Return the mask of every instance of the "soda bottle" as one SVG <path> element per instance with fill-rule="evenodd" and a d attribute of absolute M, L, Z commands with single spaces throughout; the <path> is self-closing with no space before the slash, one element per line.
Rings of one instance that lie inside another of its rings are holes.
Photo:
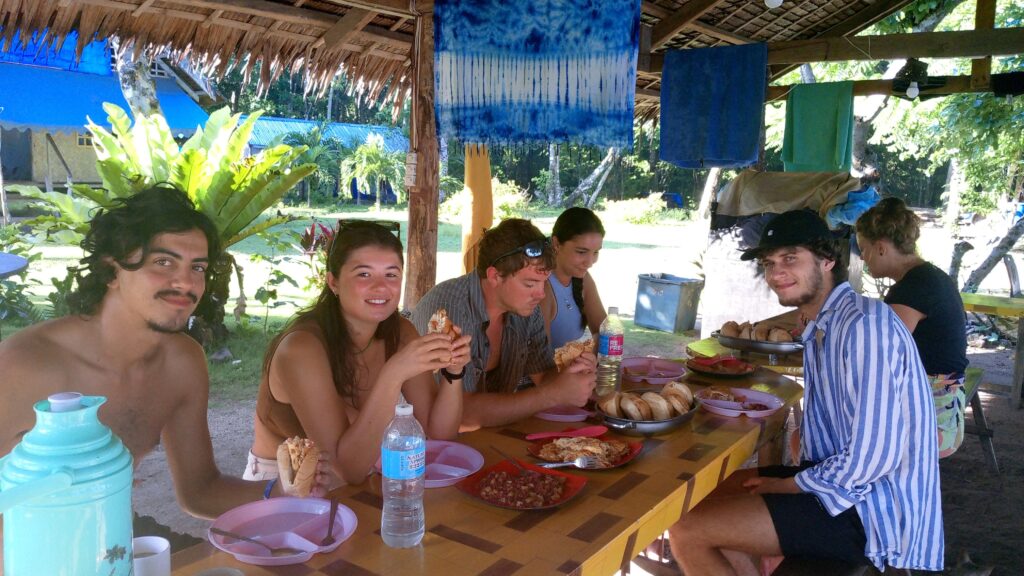
<path fill-rule="evenodd" d="M 621 380 L 620 367 L 623 354 L 623 343 L 624 331 L 622 323 L 618 315 L 618 307 L 609 307 L 607 316 L 599 328 L 597 380 L 595 392 L 597 396 L 602 396 L 619 389 Z"/>
<path fill-rule="evenodd" d="M 382 446 L 382 478 L 383 509 L 381 523 L 381 533 L 384 543 L 391 547 L 403 548 L 417 546 L 423 538 L 425 527 L 423 501 L 426 443 L 423 429 L 413 415 L 413 406 L 406 403 L 396 405 L 394 418 L 386 430 Z"/>

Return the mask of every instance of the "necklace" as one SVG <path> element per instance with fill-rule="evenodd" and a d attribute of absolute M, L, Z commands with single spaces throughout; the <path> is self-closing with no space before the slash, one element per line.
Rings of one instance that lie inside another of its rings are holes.
<path fill-rule="evenodd" d="M 360 350 L 359 350 L 354 354 L 359 355 L 363 354 L 374 342 L 373 336 L 369 341 L 366 346 L 365 346 Z"/>
<path fill-rule="evenodd" d="M 572 310 L 573 308 L 573 301 L 571 297 L 567 298 L 565 298 L 565 306 L 567 310 Z"/>

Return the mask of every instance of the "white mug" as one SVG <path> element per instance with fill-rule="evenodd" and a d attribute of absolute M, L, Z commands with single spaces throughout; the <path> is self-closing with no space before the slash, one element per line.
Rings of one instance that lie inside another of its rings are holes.
<path fill-rule="evenodd" d="M 165 538 L 153 536 L 146 536 L 133 538 L 133 576 L 170 576 L 171 569 L 170 556 L 170 542 Z"/>

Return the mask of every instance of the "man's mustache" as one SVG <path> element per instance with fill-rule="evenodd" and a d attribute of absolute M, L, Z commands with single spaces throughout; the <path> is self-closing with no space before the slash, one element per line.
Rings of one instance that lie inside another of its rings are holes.
<path fill-rule="evenodd" d="M 183 296 L 189 298 L 194 304 L 198 302 L 198 297 L 194 293 L 190 292 L 184 293 L 179 291 L 173 290 L 165 290 L 157 292 L 154 297 L 156 300 L 165 296 L 179 297 Z"/>

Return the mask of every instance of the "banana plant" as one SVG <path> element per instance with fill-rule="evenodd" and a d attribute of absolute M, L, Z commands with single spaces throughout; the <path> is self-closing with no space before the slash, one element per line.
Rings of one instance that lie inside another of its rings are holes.
<path fill-rule="evenodd" d="M 316 164 L 296 162 L 306 150 L 305 146 L 275 145 L 249 157 L 245 153 L 258 113 L 252 114 L 239 124 L 241 114 L 231 114 L 227 107 L 213 112 L 205 124 L 179 148 L 164 118 L 158 115 L 137 118 L 134 124 L 124 110 L 114 104 L 104 103 L 110 129 L 99 126 L 89 119 L 86 127 L 92 135 L 102 187 L 77 184 L 72 186 L 72 195 L 45 193 L 34 187 L 18 186 L 8 188 L 37 199 L 59 215 L 56 220 L 36 222 L 48 231 L 64 234 L 84 232 L 89 212 L 94 206 L 109 207 L 115 199 L 127 197 L 157 184 L 169 183 L 186 192 L 198 208 L 212 220 L 225 248 L 291 219 L 287 216 L 263 214 L 304 178 L 316 171 Z M 232 256 L 225 252 L 223 261 L 214 266 L 205 304 L 200 304 L 197 315 L 208 324 L 215 342 L 222 343 L 227 334 L 223 319 L 232 269 L 240 271 Z"/>

